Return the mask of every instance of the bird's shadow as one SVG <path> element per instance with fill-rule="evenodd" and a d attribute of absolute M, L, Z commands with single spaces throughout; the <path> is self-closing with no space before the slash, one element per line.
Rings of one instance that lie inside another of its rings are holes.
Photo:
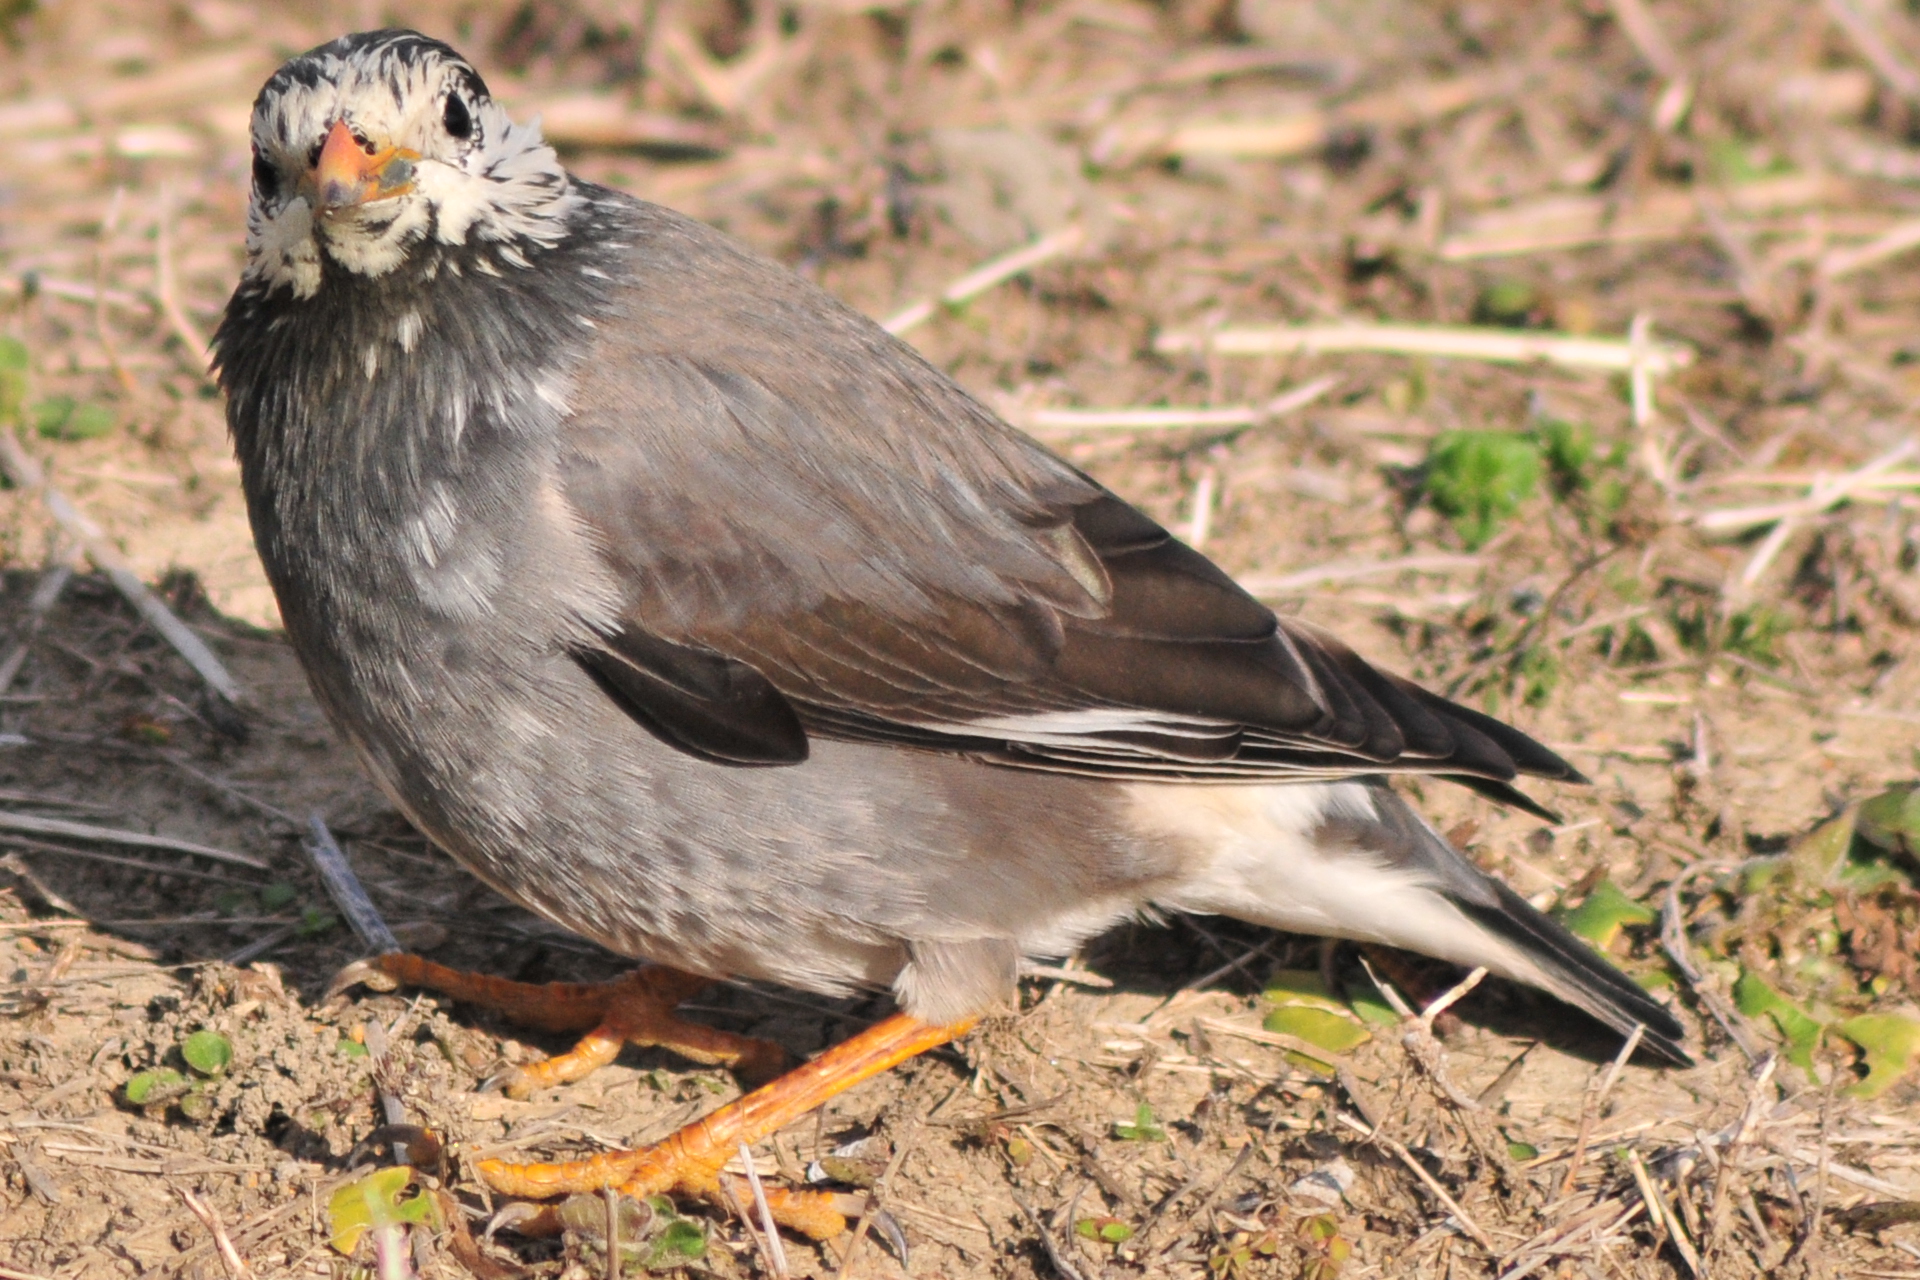
<path fill-rule="evenodd" d="M 1082 949 L 1081 963 L 1114 983 L 1114 990 L 1167 998 L 1187 988 L 1222 990 L 1244 995 L 1258 995 L 1279 970 L 1330 971 L 1347 998 L 1373 993 L 1372 980 L 1355 944 L 1336 942 L 1329 964 L 1325 939 L 1282 932 L 1228 918 L 1175 916 L 1163 922 L 1132 922 L 1108 931 Z M 1535 1041 L 1574 1058 L 1596 1064 L 1613 1061 L 1623 1044 L 1619 1034 L 1579 1009 L 1525 985 L 1490 975 L 1448 1010 L 1458 1022 L 1512 1041 L 1516 1052 Z M 1378 971 L 1416 1010 L 1451 989 L 1467 974 L 1462 967 L 1411 952 L 1369 947 Z M 1633 1061 L 1650 1067 L 1662 1064 L 1642 1050 Z"/>

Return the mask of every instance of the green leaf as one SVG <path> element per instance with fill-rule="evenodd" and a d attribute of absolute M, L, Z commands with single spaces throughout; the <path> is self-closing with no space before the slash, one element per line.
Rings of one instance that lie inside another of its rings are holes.
<path fill-rule="evenodd" d="M 1773 1022 L 1787 1045 L 1785 1059 L 1804 1070 L 1811 1071 L 1813 1052 L 1819 1043 L 1823 1029 L 1822 1023 L 1790 1001 L 1762 977 L 1749 970 L 1743 970 L 1734 987 L 1735 1003 L 1740 1012 L 1749 1017 L 1767 1017 Z"/>
<path fill-rule="evenodd" d="M 708 1242 L 704 1228 L 693 1220 L 676 1218 L 665 1226 L 655 1241 L 654 1255 L 657 1260 L 650 1265 L 656 1268 L 671 1259 L 698 1259 L 705 1255 Z"/>
<path fill-rule="evenodd" d="M 1726 650 L 1767 666 L 1778 665 L 1779 657 L 1775 650 L 1776 642 L 1793 628 L 1785 614 L 1757 605 L 1735 613 L 1729 618 L 1723 644 Z"/>
<path fill-rule="evenodd" d="M 1836 1025 L 1835 1030 L 1862 1050 L 1868 1075 L 1847 1089 L 1848 1095 L 1869 1099 L 1877 1097 L 1901 1079 L 1920 1062 L 1920 1020 L 1898 1014 L 1868 1014 L 1848 1019 Z"/>
<path fill-rule="evenodd" d="M 375 1170 L 336 1189 L 329 1202 L 330 1244 L 342 1255 L 351 1255 L 366 1231 L 402 1224 L 439 1226 L 439 1211 L 434 1198 L 424 1193 L 403 1199 L 415 1173 L 409 1166 L 395 1166 Z"/>
<path fill-rule="evenodd" d="M 1469 550 L 1480 547 L 1535 493 L 1542 465 L 1538 444 L 1528 436 L 1506 432 L 1469 430 L 1445 432 L 1432 443 L 1426 463 L 1425 490 L 1436 509 L 1450 520 Z"/>
<path fill-rule="evenodd" d="M 8 430 L 21 411 L 27 388 L 30 360 L 28 350 L 24 343 L 13 337 L 0 336 L 0 422 L 8 423 Z"/>
<path fill-rule="evenodd" d="M 1137 1105 L 1134 1121 L 1130 1124 L 1115 1122 L 1114 1129 L 1116 1136 L 1125 1141 L 1146 1142 L 1156 1142 L 1165 1140 L 1166 1136 L 1164 1129 L 1157 1125 L 1154 1115 L 1149 1105 L 1143 1102 Z"/>
<path fill-rule="evenodd" d="M 365 1045 L 348 1037 L 343 1036 L 338 1040 L 335 1051 L 349 1058 L 363 1058 L 369 1056 L 369 1051 Z"/>
<path fill-rule="evenodd" d="M 72 396 L 54 395 L 28 406 L 26 412 L 27 419 L 39 436 L 47 438 L 59 438 L 78 405 Z"/>
<path fill-rule="evenodd" d="M 259 899 L 263 908 L 270 911 L 276 911 L 289 905 L 298 897 L 298 891 L 293 885 L 283 882 L 276 882 L 267 885 L 259 892 Z"/>
<path fill-rule="evenodd" d="M 1075 1222 L 1075 1233 L 1084 1238 L 1111 1244 L 1118 1244 L 1131 1238 L 1134 1233 L 1132 1226 L 1122 1220 L 1111 1217 L 1086 1217 Z"/>
<path fill-rule="evenodd" d="M 299 934 L 304 937 L 309 937 L 324 933 L 332 929 L 337 923 L 336 917 L 323 909 L 311 906 L 302 911 L 298 929 Z"/>
<path fill-rule="evenodd" d="M 36 404 L 31 411 L 37 433 L 42 437 L 72 441 L 98 438 L 111 432 L 118 422 L 111 409 L 101 405 L 88 403 L 76 404 L 71 397 L 57 396 Z"/>
<path fill-rule="evenodd" d="M 1576 908 L 1566 913 L 1563 920 L 1568 929 L 1603 951 L 1610 949 L 1625 925 L 1647 925 L 1655 922 L 1656 914 L 1652 909 L 1632 899 L 1609 879 L 1603 879 Z"/>
<path fill-rule="evenodd" d="M 188 1035 L 179 1046 L 182 1056 L 189 1066 L 202 1075 L 211 1076 L 220 1074 L 230 1065 L 233 1055 L 232 1045 L 228 1038 L 214 1031 L 204 1029 Z"/>
<path fill-rule="evenodd" d="M 1531 1144 L 1519 1141 L 1511 1140 L 1507 1143 L 1507 1150 L 1509 1158 L 1517 1162 L 1522 1162 L 1534 1159 L 1539 1155 L 1539 1149 Z"/>
<path fill-rule="evenodd" d="M 172 1068 L 162 1067 L 138 1073 L 128 1079 L 122 1089 L 129 1104 L 137 1106 L 147 1106 L 167 1101 L 185 1092 L 190 1086 L 189 1079 Z"/>
<path fill-rule="evenodd" d="M 1553 477 L 1555 490 L 1564 495 L 1587 488 L 1590 482 L 1587 470 L 1595 451 L 1595 438 L 1590 426 L 1557 419 L 1545 419 L 1537 424 L 1534 431 Z"/>
<path fill-rule="evenodd" d="M 1804 885 L 1816 887 L 1829 884 L 1843 867 L 1851 849 L 1856 828 L 1856 812 L 1849 810 L 1825 822 L 1794 841 L 1787 856 L 1797 879 Z"/>
<path fill-rule="evenodd" d="M 1262 1022 L 1267 1031 L 1289 1035 L 1322 1049 L 1337 1053 L 1344 1053 L 1370 1040 L 1373 1034 L 1354 1015 L 1301 1006 L 1284 1006 L 1271 1011 Z"/>
<path fill-rule="evenodd" d="M 1371 1034 L 1355 1011 L 1331 996 L 1321 975 L 1315 970 L 1280 970 L 1273 975 L 1262 996 L 1276 1006 L 1264 1019 L 1265 1030 L 1293 1036 L 1319 1048 L 1338 1053 L 1348 1051 L 1371 1039 Z"/>
<path fill-rule="evenodd" d="M 1476 322 L 1511 327 L 1525 327 L 1532 321 L 1541 302 L 1539 294 L 1531 284 L 1520 280 L 1508 279 L 1494 282 L 1481 293 L 1474 306 L 1473 315 Z"/>
<path fill-rule="evenodd" d="M 1856 830 L 1862 838 L 1879 848 L 1911 858 L 1920 852 L 1920 785 L 1907 784 L 1893 787 L 1861 803 L 1856 814 Z"/>
<path fill-rule="evenodd" d="M 1355 993 L 1349 1001 L 1351 1009 L 1364 1021 L 1378 1027 L 1395 1028 L 1400 1025 L 1400 1016 L 1384 1000 L 1373 994 Z"/>

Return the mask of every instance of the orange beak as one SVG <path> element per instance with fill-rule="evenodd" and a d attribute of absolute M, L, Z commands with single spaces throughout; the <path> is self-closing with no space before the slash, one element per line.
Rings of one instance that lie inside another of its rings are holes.
<path fill-rule="evenodd" d="M 369 154 L 343 120 L 334 123 L 322 147 L 312 175 L 320 213 L 349 208 L 402 194 L 410 189 L 417 152 L 394 146 Z"/>

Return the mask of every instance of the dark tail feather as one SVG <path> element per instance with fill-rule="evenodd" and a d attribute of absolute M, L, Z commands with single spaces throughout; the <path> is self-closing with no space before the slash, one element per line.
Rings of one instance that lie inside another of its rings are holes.
<path fill-rule="evenodd" d="M 1505 884 L 1489 879 L 1499 905 L 1486 905 L 1455 899 L 1457 909 L 1490 932 L 1514 945 L 1537 964 L 1552 983 L 1549 990 L 1623 1034 L 1630 1034 L 1636 1024 L 1645 1028 L 1641 1046 L 1674 1066 L 1689 1067 L 1694 1062 L 1681 1044 L 1685 1029 L 1665 1008 L 1568 930 L 1530 905 Z"/>
<path fill-rule="evenodd" d="M 1508 783 L 1466 774 L 1439 774 L 1442 779 L 1455 783 L 1499 804 L 1519 809 L 1555 826 L 1564 821 L 1559 814 L 1536 801 Z"/>

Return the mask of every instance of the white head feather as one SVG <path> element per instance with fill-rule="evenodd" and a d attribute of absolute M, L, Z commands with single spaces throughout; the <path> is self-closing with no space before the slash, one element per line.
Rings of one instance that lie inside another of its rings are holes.
<path fill-rule="evenodd" d="M 552 148 L 544 142 L 537 123 L 517 125 L 489 95 L 476 71 L 447 46 L 409 31 L 383 31 L 343 37 L 288 62 L 267 82 L 255 103 L 251 126 L 255 181 L 248 216 L 248 276 L 308 298 L 321 287 L 322 255 L 351 272 L 374 277 L 393 271 L 419 246 L 498 243 L 502 264 L 524 265 L 526 246 L 548 247 L 564 237 L 569 216 L 581 202 Z M 316 217 L 310 176 L 322 141 L 339 120 L 377 148 L 398 146 L 418 154 L 409 190 Z M 463 138 L 449 127 L 449 102 L 455 98 L 470 127 Z"/>

